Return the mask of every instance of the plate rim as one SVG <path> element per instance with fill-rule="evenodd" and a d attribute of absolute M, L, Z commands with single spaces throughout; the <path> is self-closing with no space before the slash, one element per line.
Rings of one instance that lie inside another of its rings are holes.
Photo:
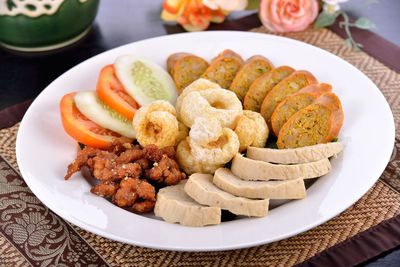
<path fill-rule="evenodd" d="M 393 114 L 389 104 L 381 91 L 371 79 L 353 65 L 340 57 L 323 49 L 307 43 L 286 37 L 254 32 L 226 31 L 205 31 L 207 32 L 185 33 L 181 33 L 159 36 L 133 42 L 110 49 L 91 57 L 72 67 L 59 76 L 43 89 L 41 93 L 37 96 L 24 115 L 19 128 L 16 139 L 16 153 L 17 163 L 20 169 L 21 176 L 34 194 L 44 205 L 64 220 L 78 226 L 83 229 L 109 239 L 125 243 L 149 248 L 173 251 L 186 251 L 190 252 L 213 251 L 221 251 L 251 247 L 270 243 L 285 239 L 292 236 L 305 232 L 316 227 L 337 216 L 356 202 L 365 195 L 368 190 L 376 183 L 384 171 L 387 165 L 390 160 L 395 140 L 395 126 Z M 299 231 L 293 231 L 275 238 L 270 239 L 266 242 L 261 240 L 244 244 L 240 243 L 231 245 L 197 248 L 186 248 L 181 246 L 177 246 L 173 244 L 168 246 L 138 241 L 136 240 L 133 241 L 110 234 L 106 231 L 102 231 L 92 226 L 75 219 L 63 213 L 63 211 L 57 210 L 50 201 L 42 199 L 40 192 L 31 180 L 24 178 L 29 176 L 26 170 L 21 166 L 22 150 L 20 143 L 20 135 L 26 124 L 27 116 L 33 108 L 39 101 L 52 85 L 69 73 L 73 68 L 79 68 L 79 66 L 113 51 L 139 43 L 150 41 L 156 39 L 162 39 L 179 38 L 186 35 L 208 35 L 212 34 L 226 34 L 249 35 L 256 35 L 262 38 L 266 37 L 311 47 L 331 56 L 333 55 L 343 63 L 348 65 L 356 71 L 359 72 L 369 80 L 376 88 L 381 97 L 384 99 L 385 107 L 389 112 L 391 116 L 391 122 L 390 127 L 391 139 L 393 144 L 390 149 L 390 153 L 386 151 L 385 165 L 378 168 L 378 176 L 372 185 L 368 185 L 368 188 L 359 196 L 353 197 L 350 205 L 346 205 L 336 210 L 335 214 L 309 224 Z"/>

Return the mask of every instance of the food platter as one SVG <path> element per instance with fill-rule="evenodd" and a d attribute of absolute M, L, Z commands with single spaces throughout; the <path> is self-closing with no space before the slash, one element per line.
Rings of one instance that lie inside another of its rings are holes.
<path fill-rule="evenodd" d="M 257 33 L 220 31 L 215 32 L 187 33 L 154 38 L 133 43 L 110 50 L 87 60 L 71 69 L 52 82 L 37 98 L 26 113 L 17 136 L 17 161 L 23 177 L 34 194 L 50 209 L 66 220 L 86 230 L 111 239 L 135 245 L 160 249 L 190 251 L 209 251 L 235 249 L 264 244 L 283 239 L 308 230 L 334 217 L 354 203 L 370 189 L 382 173 L 388 163 L 394 143 L 394 126 L 393 117 L 388 104 L 378 88 L 363 74 L 352 65 L 332 54 L 323 50 L 301 42 L 281 37 Z M 62 96 L 72 91 L 86 91 L 95 89 L 99 71 L 102 67 L 113 62 L 117 56 L 128 54 L 140 55 L 164 66 L 168 55 L 177 52 L 190 52 L 209 60 L 225 48 L 232 49 L 245 58 L 255 54 L 260 54 L 268 58 L 275 66 L 288 65 L 296 69 L 305 69 L 313 73 L 319 81 L 332 84 L 334 91 L 341 99 L 345 116 L 344 125 L 338 138 L 344 146 L 344 150 L 338 157 L 331 160 L 332 172 L 317 180 L 307 191 L 307 198 L 290 202 L 271 210 L 266 218 L 242 218 L 216 225 L 199 228 L 189 227 L 165 222 L 151 214 L 139 215 L 117 207 L 105 199 L 96 196 L 90 193 L 90 180 L 84 179 L 81 174 L 75 174 L 67 183 L 63 178 L 66 172 L 66 166 L 75 158 L 77 149 L 76 142 L 65 133 L 61 124 L 58 104 Z"/>

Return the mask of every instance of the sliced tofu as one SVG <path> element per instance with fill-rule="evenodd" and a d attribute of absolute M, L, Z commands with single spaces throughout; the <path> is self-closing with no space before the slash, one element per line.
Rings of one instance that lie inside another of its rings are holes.
<path fill-rule="evenodd" d="M 328 173 L 331 169 L 331 164 L 327 158 L 318 161 L 307 163 L 291 165 L 286 165 L 274 164 L 262 161 L 246 158 L 239 153 L 237 153 L 232 162 L 231 170 L 235 175 L 244 180 L 261 180 L 265 181 L 272 180 L 286 180 L 302 178 L 303 179 L 319 177 Z"/>
<path fill-rule="evenodd" d="M 192 198 L 201 204 L 213 207 L 219 207 L 222 209 L 228 210 L 233 213 L 239 215 L 254 216 L 261 217 L 267 215 L 268 211 L 269 200 L 265 199 L 255 200 L 241 197 L 237 197 L 220 189 L 212 183 L 213 176 L 209 174 L 195 173 L 190 176 L 184 188 L 185 192 Z"/>
<path fill-rule="evenodd" d="M 251 198 L 278 199 L 301 199 L 306 197 L 306 190 L 303 178 L 281 181 L 246 181 L 241 179 L 236 176 L 228 168 L 218 168 L 214 174 L 213 183 L 219 188 L 236 196 Z"/>
<path fill-rule="evenodd" d="M 321 160 L 325 158 L 336 157 L 343 149 L 343 145 L 338 142 L 329 142 L 331 143 L 321 144 L 310 146 L 292 149 L 274 149 L 268 148 L 248 147 L 246 155 L 249 159 L 259 160 L 267 162 L 286 164 L 301 163 L 312 162 Z"/>
<path fill-rule="evenodd" d="M 183 180 L 178 185 L 170 186 L 160 189 L 157 195 L 157 199 L 154 210 L 155 215 L 162 218 L 166 221 L 172 223 L 179 223 L 186 226 L 199 227 L 201 226 L 219 224 L 221 221 L 221 209 L 218 207 L 211 207 L 200 205 L 185 193 L 184 188 L 187 180 Z"/>

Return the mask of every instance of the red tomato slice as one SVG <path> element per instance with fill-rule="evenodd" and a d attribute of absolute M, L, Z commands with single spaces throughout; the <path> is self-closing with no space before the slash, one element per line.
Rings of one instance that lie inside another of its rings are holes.
<path fill-rule="evenodd" d="M 116 76 L 114 66 L 112 65 L 107 65 L 101 70 L 98 82 L 96 91 L 98 95 L 106 104 L 119 113 L 131 120 L 132 120 L 136 111 L 140 106 L 125 90 L 123 86 L 120 82 Z"/>
<path fill-rule="evenodd" d="M 62 123 L 65 130 L 69 135 L 77 141 L 81 143 L 92 147 L 101 148 L 108 148 L 111 144 L 115 138 L 121 137 L 120 135 L 110 130 L 106 129 L 102 127 L 90 120 L 81 113 L 75 105 L 74 96 L 77 93 L 70 93 L 63 97 L 60 103 L 60 108 Z"/>

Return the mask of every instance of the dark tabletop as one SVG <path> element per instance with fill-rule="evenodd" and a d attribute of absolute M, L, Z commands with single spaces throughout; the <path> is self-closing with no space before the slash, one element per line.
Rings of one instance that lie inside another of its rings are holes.
<path fill-rule="evenodd" d="M 115 1 L 107 0 L 101 1 L 98 14 L 92 29 L 86 37 L 72 46 L 52 52 L 30 54 L 18 53 L 0 48 L 0 110 L 13 105 L 35 97 L 52 81 L 67 70 L 86 59 L 111 48 L 139 40 L 184 31 L 181 27 L 174 24 L 163 22 L 160 18 L 162 0 L 121 0 Z M 369 17 L 378 26 L 373 31 L 390 41 L 400 46 L 400 18 L 399 14 L 400 8 L 400 0 L 381 0 L 378 4 L 373 4 L 368 8 L 352 11 L 350 15 L 354 18 L 361 16 Z M 400 248 L 369 261 L 365 266 L 400 266 Z M 250 14 L 256 11 L 243 11 L 230 15 L 228 19 L 233 19 Z M 350 5 L 365 3 L 365 0 L 351 0 Z"/>
<path fill-rule="evenodd" d="M 181 27 L 170 23 L 164 23 L 160 18 L 162 0 L 123 0 L 113 1 L 107 0 L 100 3 L 99 11 L 91 32 L 82 40 L 70 47 L 56 51 L 44 53 L 30 54 L 16 53 L 0 48 L 0 109 L 16 104 L 35 97 L 52 81 L 67 70 L 86 59 L 104 51 L 124 44 L 152 37 L 184 31 Z M 400 0 L 382 0 L 377 4 L 373 4 L 366 8 L 351 12 L 354 17 L 365 16 L 373 20 L 377 26 L 374 31 L 387 39 L 400 46 L 400 32 L 398 27 L 400 20 L 398 13 L 400 9 Z M 256 11 L 245 11 L 232 14 L 228 19 L 233 19 Z M 362 3 L 366 0 L 351 0 L 351 5 Z"/>

